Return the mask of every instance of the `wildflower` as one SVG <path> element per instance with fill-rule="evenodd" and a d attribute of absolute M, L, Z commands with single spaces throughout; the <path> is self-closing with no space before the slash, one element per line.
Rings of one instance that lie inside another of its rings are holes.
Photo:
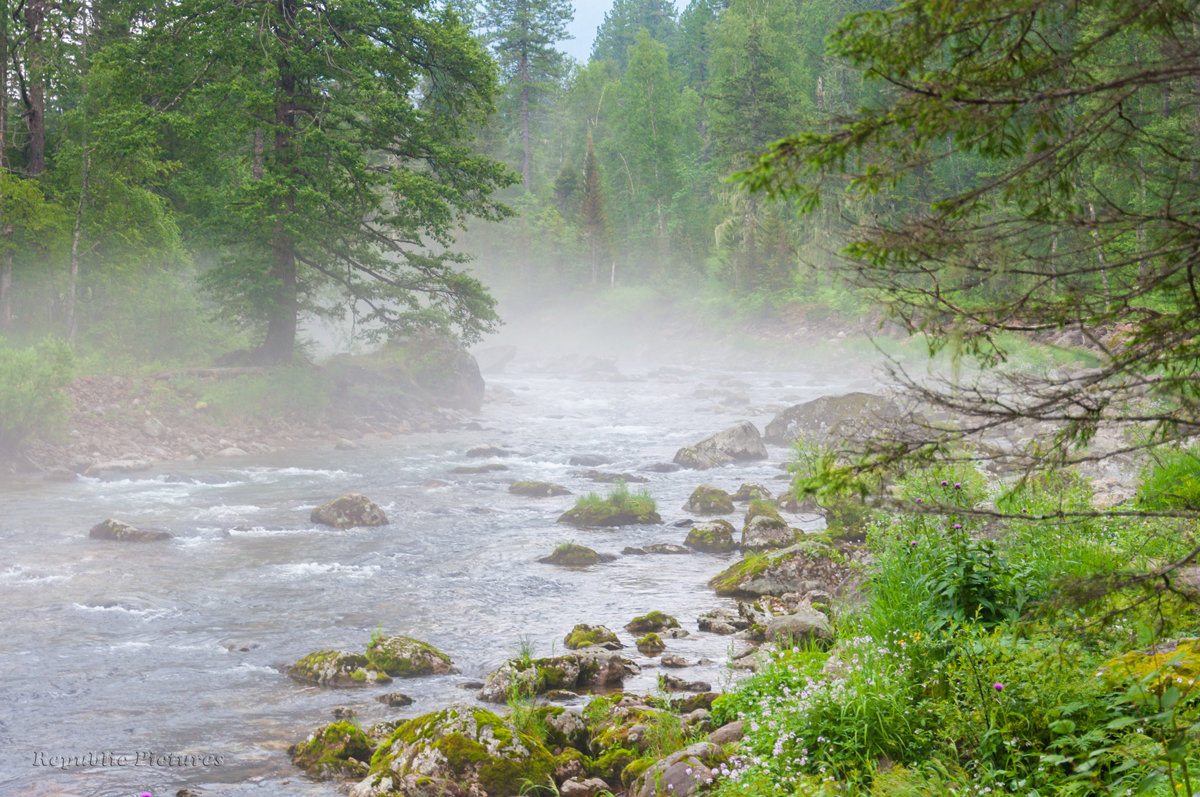
<path fill-rule="evenodd" d="M 1000 682 L 993 683 L 993 687 L 997 692 L 1001 692 L 1004 688 L 1004 684 Z"/>
<path fill-rule="evenodd" d="M 943 486 L 948 486 L 949 482 L 946 480 L 941 480 L 940 484 Z"/>
<path fill-rule="evenodd" d="M 957 530 L 962 528 L 962 525 L 959 523 L 955 523 L 954 525 L 953 523 L 953 528 Z"/>
<path fill-rule="evenodd" d="M 923 498 L 919 497 L 915 499 L 917 504 L 922 503 L 923 503 Z"/>
<path fill-rule="evenodd" d="M 962 487 L 961 483 L 955 481 L 954 485 L 954 489 L 961 489 Z"/>

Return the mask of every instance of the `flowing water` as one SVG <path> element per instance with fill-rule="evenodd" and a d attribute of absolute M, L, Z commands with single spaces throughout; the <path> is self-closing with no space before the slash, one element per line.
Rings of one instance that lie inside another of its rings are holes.
<path fill-rule="evenodd" d="M 0 486 L 0 662 L 0 794 L 169 795 L 186 786 L 200 794 L 333 795 L 336 785 L 310 782 L 290 766 L 285 749 L 325 722 L 336 705 L 352 706 L 364 727 L 379 720 L 411 717 L 475 695 L 459 685 L 483 677 L 527 642 L 539 656 L 562 650 L 562 637 L 577 622 L 600 623 L 619 631 L 633 617 L 656 608 L 677 616 L 693 636 L 668 642 L 668 651 L 714 662 L 678 674 L 726 684 L 730 638 L 696 632 L 696 615 L 722 604 L 705 583 L 735 555 L 630 555 L 583 570 L 565 570 L 535 562 L 562 541 L 575 541 L 606 553 L 655 542 L 683 543 L 682 506 L 693 487 L 708 481 L 732 492 L 742 481 L 761 482 L 778 494 L 787 450 L 772 447 L 770 461 L 706 471 L 648 472 L 639 470 L 745 417 L 762 429 L 776 409 L 817 396 L 870 385 L 864 378 L 805 369 L 777 372 L 629 368 L 620 379 L 560 378 L 520 364 L 488 380 L 497 395 L 476 415 L 477 428 L 376 440 L 354 450 L 313 450 L 171 466 L 123 477 Z M 426 640 L 452 656 L 462 674 L 409 680 L 362 690 L 323 690 L 291 682 L 282 670 L 309 652 L 327 647 L 360 652 L 377 629 Z M 587 481 L 567 460 L 583 453 L 610 459 L 600 470 L 643 474 L 664 519 L 663 525 L 580 531 L 554 522 L 574 497 L 535 499 L 510 495 L 506 488 L 516 478 L 559 482 L 577 493 L 607 488 Z M 312 507 L 346 492 L 363 492 L 386 509 L 390 526 L 342 531 L 316 527 L 307 520 Z M 166 543 L 126 544 L 89 540 L 86 530 L 108 516 L 174 533 Z M 464 452 L 483 443 L 512 449 L 504 471 L 456 476 L 451 468 L 482 463 Z M 645 669 L 627 688 L 652 692 L 659 670 L 630 646 L 626 649 Z M 416 698 L 410 707 L 390 710 L 372 698 L 397 689 Z M 712 388 L 746 395 L 748 406 L 720 404 Z"/>

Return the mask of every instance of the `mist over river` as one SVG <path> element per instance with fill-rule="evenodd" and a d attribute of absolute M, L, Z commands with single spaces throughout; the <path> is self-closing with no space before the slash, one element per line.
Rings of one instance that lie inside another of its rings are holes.
<path fill-rule="evenodd" d="M 0 662 L 0 793 L 7 795 L 171 795 L 184 786 L 202 795 L 333 795 L 337 784 L 310 782 L 289 763 L 286 748 L 329 720 L 334 706 L 352 706 L 364 728 L 380 720 L 412 717 L 475 695 L 458 684 L 482 679 L 527 640 L 539 656 L 562 651 L 562 637 L 579 621 L 616 629 L 644 673 L 625 688 L 652 692 L 659 669 L 637 653 L 622 625 L 654 608 L 677 616 L 692 636 L 668 642 L 668 651 L 714 663 L 679 672 L 718 685 L 730 682 L 724 663 L 732 639 L 696 632 L 696 616 L 727 601 L 715 598 L 706 581 L 739 555 L 630 555 L 579 571 L 537 563 L 561 541 L 575 541 L 605 553 L 657 542 L 681 544 L 688 530 L 672 525 L 690 516 L 680 508 L 696 485 L 710 482 L 731 492 L 742 482 L 761 482 L 778 495 L 788 450 L 771 447 L 769 461 L 702 471 L 651 472 L 640 470 L 744 418 L 761 428 L 782 407 L 826 394 L 874 388 L 870 373 L 827 358 L 823 368 L 792 365 L 786 370 L 673 367 L 617 361 L 619 373 L 563 376 L 536 359 L 518 357 L 499 374 L 488 374 L 489 398 L 469 429 L 366 441 L 354 451 L 329 448 L 173 465 L 110 478 L 0 485 Z M 311 651 L 326 648 L 360 651 L 379 628 L 430 642 L 451 656 L 462 674 L 396 681 L 388 687 L 326 691 L 290 681 L 283 669 Z M 508 494 L 511 481 L 529 479 L 562 483 L 576 494 L 607 491 L 567 461 L 585 453 L 610 460 L 598 470 L 641 474 L 664 524 L 606 530 L 576 529 L 554 522 L 576 496 L 536 499 Z M 309 523 L 311 508 L 346 492 L 362 492 L 384 507 L 391 524 L 342 532 Z M 88 528 L 109 516 L 176 535 L 166 543 L 126 544 L 87 539 Z M 515 452 L 503 460 L 468 458 L 466 450 L 487 443 Z M 405 709 L 386 709 L 374 696 L 400 690 L 416 699 Z M 451 474 L 453 467 L 499 461 L 509 469 L 476 475 Z"/>

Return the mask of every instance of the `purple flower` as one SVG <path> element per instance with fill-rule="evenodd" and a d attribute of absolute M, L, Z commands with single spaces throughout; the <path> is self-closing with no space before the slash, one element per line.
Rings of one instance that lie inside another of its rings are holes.
<path fill-rule="evenodd" d="M 1000 682 L 995 682 L 992 686 L 997 692 L 1001 692 L 1004 688 L 1004 684 Z"/>
<path fill-rule="evenodd" d="M 923 498 L 919 497 L 917 498 L 916 499 L 916 503 L 921 503 L 923 502 Z"/>
<path fill-rule="evenodd" d="M 948 486 L 949 482 L 946 480 L 941 480 L 941 482 L 940 482 L 942 486 Z"/>
<path fill-rule="evenodd" d="M 957 489 L 961 489 L 961 483 L 957 482 L 955 483 L 954 484 L 954 488 Z"/>
<path fill-rule="evenodd" d="M 909 541 L 910 546 L 914 547 L 914 548 L 918 545 L 918 541 L 914 539 Z"/>
<path fill-rule="evenodd" d="M 954 529 L 961 529 L 962 525 L 960 523 L 956 523 L 952 525 Z"/>

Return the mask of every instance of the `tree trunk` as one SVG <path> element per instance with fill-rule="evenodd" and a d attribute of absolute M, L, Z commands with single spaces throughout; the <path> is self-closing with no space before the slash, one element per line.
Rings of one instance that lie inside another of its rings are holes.
<path fill-rule="evenodd" d="M 45 117 L 44 84 L 45 58 L 42 50 L 45 9 L 45 0 L 26 0 L 24 16 L 28 32 L 26 62 L 26 122 L 29 134 L 26 171 L 29 177 L 39 177 L 45 171 Z"/>
<path fill-rule="evenodd" d="M 297 327 L 298 299 L 295 242 L 281 218 L 275 225 L 271 241 L 271 266 L 268 273 L 273 292 L 272 302 L 267 311 L 268 327 L 266 337 L 259 351 L 260 358 L 266 363 L 275 364 L 289 362 L 294 354 Z M 294 158 L 292 143 L 295 124 L 295 101 L 297 79 L 286 53 L 278 61 L 279 75 L 276 86 L 274 152 L 283 174 L 292 180 L 291 168 Z M 286 44 L 290 44 L 296 11 L 295 0 L 277 0 L 281 19 L 276 35 Z M 277 215 L 286 218 L 295 214 L 295 198 L 290 191 L 286 197 L 273 203 L 273 209 Z"/>

